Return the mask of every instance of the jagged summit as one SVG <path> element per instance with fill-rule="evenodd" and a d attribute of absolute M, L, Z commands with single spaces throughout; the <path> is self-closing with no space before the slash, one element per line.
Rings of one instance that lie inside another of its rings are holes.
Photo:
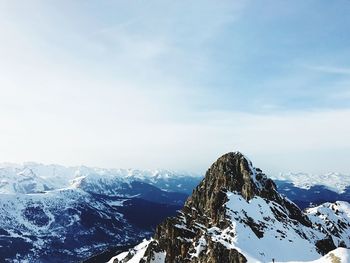
<path fill-rule="evenodd" d="M 194 189 L 193 193 L 185 203 L 185 207 L 194 207 L 203 214 L 207 213 L 218 223 L 217 215 L 223 215 L 224 204 L 227 200 L 227 192 L 233 192 L 242 196 L 247 202 L 255 196 L 259 196 L 275 202 L 285 207 L 292 218 L 300 220 L 304 225 L 310 225 L 310 223 L 295 204 L 284 198 L 277 192 L 275 183 L 270 179 L 258 168 L 253 167 L 252 163 L 246 156 L 239 152 L 231 152 L 225 154 L 219 158 L 213 163 L 206 173 L 205 177 L 199 185 Z"/>
<path fill-rule="evenodd" d="M 246 156 L 239 152 L 232 152 L 225 154 L 219 158 L 213 163 L 206 173 L 205 177 L 201 184 L 196 189 L 197 193 L 205 188 L 211 191 L 207 192 L 212 196 L 223 189 L 230 191 L 240 193 L 248 201 L 255 195 L 259 195 L 265 197 L 273 197 L 276 192 L 276 187 L 273 181 L 267 178 L 260 169 L 254 168 L 250 160 Z"/>
<path fill-rule="evenodd" d="M 153 239 L 143 243 L 128 252 L 123 253 L 113 258 L 114 262 L 147 262 L 168 263 L 207 262 L 214 263 L 271 262 L 273 258 L 280 262 L 297 261 L 303 262 L 317 259 L 334 248 L 350 244 L 350 213 L 343 204 L 336 212 L 326 208 L 317 210 L 319 213 L 303 212 L 293 203 L 278 193 L 274 182 L 270 179 L 259 169 L 254 167 L 249 159 L 239 152 L 231 152 L 220 157 L 211 165 L 202 181 L 194 190 L 177 216 L 167 219 L 157 227 Z M 337 220 L 333 213 L 341 213 L 347 215 L 342 222 L 342 228 L 335 230 L 330 223 Z"/>

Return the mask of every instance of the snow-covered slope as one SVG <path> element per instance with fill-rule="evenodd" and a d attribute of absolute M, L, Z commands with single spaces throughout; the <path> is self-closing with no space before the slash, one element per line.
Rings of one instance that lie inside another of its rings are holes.
<path fill-rule="evenodd" d="M 304 213 L 291 201 L 277 192 L 275 183 L 266 177 L 259 168 L 254 168 L 249 160 L 239 152 L 227 154 L 221 157 L 209 168 L 203 181 L 199 184 L 186 202 L 184 207 L 176 217 L 169 218 L 157 227 L 154 237 L 148 243 L 144 242 L 142 246 L 121 254 L 114 258 L 114 262 L 147 262 L 170 263 L 191 262 L 195 263 L 204 262 L 211 262 L 215 263 L 224 262 L 238 263 L 247 262 L 309 262 L 320 260 L 315 262 L 327 262 L 331 254 L 321 257 L 338 247 L 349 247 L 350 235 L 349 204 L 345 202 L 329 203 L 308 210 Z M 338 249 L 334 251 L 332 255 L 339 255 L 346 260 L 347 250 Z"/>
<path fill-rule="evenodd" d="M 318 259 L 310 261 L 275 261 L 277 263 L 350 263 L 350 249 L 344 248 L 337 248 Z M 128 262 L 131 263 L 139 263 L 142 258 L 143 260 L 148 244 L 151 242 L 146 240 L 141 243 L 133 249 L 134 253 L 134 257 Z M 127 256 L 128 252 L 124 252 L 110 259 L 107 263 L 121 262 Z M 158 253 L 157 258 L 155 257 L 152 263 L 160 263 L 164 262 L 165 255 L 162 253 Z M 247 262 L 251 262 L 255 260 L 251 260 Z M 202 251 L 195 251 L 200 253 Z"/>
<path fill-rule="evenodd" d="M 146 240 L 145 238 L 145 240 L 133 248 L 128 252 L 124 252 L 110 259 L 107 263 L 112 263 L 115 261 L 120 261 L 126 258 L 128 255 L 133 257 L 127 262 L 132 263 L 139 263 L 142 258 L 143 258 L 148 245 L 153 240 Z"/>
<path fill-rule="evenodd" d="M 0 261 L 5 262 L 53 262 L 73 262 L 78 259 L 83 259 L 102 248 L 106 247 L 106 241 L 125 242 L 134 241 L 140 234 L 146 236 L 146 231 L 142 232 L 130 224 L 119 209 L 117 202 L 121 206 L 124 200 L 100 200 L 89 194 L 77 189 L 54 190 L 46 193 L 7 195 L 1 194 L 0 199 Z"/>
<path fill-rule="evenodd" d="M 144 237 L 149 237 L 153 228 L 167 216 L 174 215 L 187 198 L 187 194 L 170 192 L 180 182 L 184 183 L 187 178 L 200 180 L 191 175 L 177 174 L 166 171 L 151 171 L 91 168 L 83 166 L 77 167 L 66 167 L 58 165 L 45 165 L 34 163 L 26 163 L 22 165 L 6 164 L 0 165 L 0 262 L 63 262 L 77 262 L 112 246 L 123 246 L 134 244 Z M 167 192 L 143 181 L 153 182 L 155 185 L 160 182 L 170 182 Z"/>
<path fill-rule="evenodd" d="M 322 257 L 316 260 L 310 261 L 302 261 L 304 262 L 299 261 L 287 262 L 290 263 L 349 263 L 350 261 L 350 249 L 344 248 L 338 248 L 328 253 Z"/>
<path fill-rule="evenodd" d="M 250 261 L 268 262 L 274 258 L 282 262 L 293 260 L 311 260 L 319 257 L 315 244 L 317 240 L 322 239 L 323 235 L 296 221 L 291 220 L 280 220 L 284 217 L 286 219 L 290 216 L 287 210 L 278 203 L 256 196 L 248 202 L 238 194 L 227 192 L 228 200 L 226 204 L 227 213 L 233 225 L 222 231 L 218 230 L 212 238 L 219 242 L 224 243 L 229 247 L 236 249 L 246 257 Z M 306 236 L 309 238 L 301 238 L 301 234 Z M 303 253 L 294 253 L 297 251 L 303 251 Z M 229 236 L 230 233 L 234 234 L 234 237 Z"/>
<path fill-rule="evenodd" d="M 319 206 L 307 209 L 306 212 L 314 227 L 321 230 L 331 236 L 332 240 L 336 247 L 340 246 L 350 248 L 350 203 L 338 201 L 334 203 L 325 203 Z"/>
<path fill-rule="evenodd" d="M 89 193 L 79 189 L 69 189 L 55 190 L 34 194 L 0 194 L 0 262 L 44 262 L 76 262 L 87 258 L 112 246 L 123 246 L 134 244 L 142 238 L 149 237 L 154 226 L 167 216 L 174 215 L 179 206 L 150 202 L 142 199 L 138 199 L 114 196 L 103 196 Z M 143 218 L 138 218 L 141 213 Z"/>

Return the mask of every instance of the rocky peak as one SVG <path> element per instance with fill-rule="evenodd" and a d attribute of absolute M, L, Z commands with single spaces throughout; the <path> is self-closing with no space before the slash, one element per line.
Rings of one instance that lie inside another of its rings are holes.
<path fill-rule="evenodd" d="M 267 197 L 270 195 L 272 198 L 276 192 L 276 187 L 273 181 L 267 178 L 265 174 L 262 173 L 260 169 L 253 167 L 250 160 L 240 152 L 231 152 L 222 156 L 215 162 L 211 166 L 206 173 L 205 177 L 201 184 L 196 188 L 196 192 L 204 190 L 211 196 L 222 190 L 225 190 L 239 193 L 248 201 L 255 195 L 262 195 Z"/>
<path fill-rule="evenodd" d="M 230 152 L 222 156 L 215 161 L 207 171 L 204 179 L 195 189 L 192 195 L 186 202 L 185 207 L 189 207 L 194 208 L 203 214 L 206 214 L 217 222 L 223 219 L 221 216 L 219 219 L 218 215 L 222 215 L 223 205 L 227 200 L 226 194 L 228 191 L 238 193 L 247 201 L 251 199 L 256 195 L 273 200 L 278 200 L 280 203 L 282 200 L 276 190 L 276 186 L 274 182 L 266 177 L 259 168 L 254 168 L 251 162 L 246 156 L 239 152 Z"/>
<path fill-rule="evenodd" d="M 325 228 L 320 227 L 320 221 L 310 218 L 293 203 L 278 193 L 274 182 L 266 177 L 260 169 L 254 167 L 247 157 L 238 152 L 231 152 L 222 156 L 211 165 L 202 181 L 194 190 L 177 216 L 166 220 L 156 228 L 154 237 L 143 250 L 132 250 L 116 259 L 115 262 L 132 262 L 136 255 L 142 254 L 140 262 L 155 262 L 174 263 L 191 262 L 195 263 L 204 262 L 209 262 L 213 263 L 226 262 L 240 263 L 250 261 L 267 262 L 276 257 L 285 261 L 292 259 L 315 259 L 341 243 L 334 244 L 331 237 L 340 239 L 344 237 L 340 233 L 337 237 Z M 299 249 L 303 249 L 300 254 L 290 253 Z M 341 233 L 350 230 L 344 223 L 344 228 Z"/>

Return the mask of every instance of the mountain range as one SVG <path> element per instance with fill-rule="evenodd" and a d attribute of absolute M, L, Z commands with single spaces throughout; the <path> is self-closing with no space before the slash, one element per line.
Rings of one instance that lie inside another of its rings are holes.
<path fill-rule="evenodd" d="M 28 163 L 21 165 L 0 165 L 0 262 L 76 262 L 86 259 L 95 254 L 110 249 L 112 244 L 118 244 L 114 247 L 127 247 L 151 235 L 156 225 L 166 217 L 175 214 L 177 210 L 181 208 L 189 193 L 199 180 L 195 175 L 175 173 L 164 171 L 105 169 L 82 167 L 65 167 L 58 165 L 45 165 L 33 163 Z"/>
<path fill-rule="evenodd" d="M 57 165 L 46 165 L 35 163 L 26 163 L 22 164 L 0 164 L 0 262 L 76 262 L 90 258 L 87 262 L 104 262 L 118 251 L 124 250 L 153 235 L 157 225 L 170 216 L 176 216 L 178 210 L 182 208 L 187 198 L 202 180 L 203 176 L 190 173 L 161 170 L 113 169 L 92 168 L 84 166 L 68 167 Z M 278 192 L 287 197 L 303 209 L 312 206 L 320 205 L 325 202 L 334 202 L 338 200 L 350 201 L 349 176 L 334 173 L 325 175 L 333 179 L 322 184 L 324 176 L 320 176 L 300 173 L 296 174 L 279 174 L 275 181 Z M 336 203 L 343 209 L 345 202 Z"/>

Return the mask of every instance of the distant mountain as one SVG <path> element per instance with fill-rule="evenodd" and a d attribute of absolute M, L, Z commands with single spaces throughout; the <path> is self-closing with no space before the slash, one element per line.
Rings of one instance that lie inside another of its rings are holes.
<path fill-rule="evenodd" d="M 279 192 L 283 194 L 296 203 L 299 207 L 304 208 L 311 206 L 319 205 L 325 202 L 345 201 L 350 202 L 350 175 L 335 173 L 329 173 L 324 175 L 320 175 L 303 173 L 287 173 L 286 174 L 282 174 L 273 177 Z"/>
<path fill-rule="evenodd" d="M 199 178 L 192 175 L 177 174 L 166 171 L 153 171 L 105 169 L 82 167 L 67 167 L 56 165 L 45 165 L 33 163 L 27 163 L 23 165 L 0 165 L 0 262 L 76 262 L 111 248 L 111 246 L 128 246 L 150 236 L 156 225 L 166 217 L 175 214 L 177 210 L 181 208 L 187 197 L 186 190 L 191 188 L 191 183 Z M 155 186 L 165 184 L 163 190 Z M 172 192 L 173 189 L 180 189 L 185 191 Z"/>
<path fill-rule="evenodd" d="M 216 263 L 223 262 L 237 263 L 254 262 L 348 262 L 350 243 L 350 204 L 346 202 L 326 203 L 320 206 L 308 209 L 304 212 L 296 205 L 278 192 L 275 183 L 258 169 L 253 167 L 252 163 L 240 152 L 226 154 L 219 158 L 208 170 L 205 177 L 195 189 L 177 216 L 168 218 L 158 226 L 152 239 L 144 241 L 130 250 L 119 254 L 112 258 L 109 262 L 172 263 L 191 262 L 195 263 L 206 262 Z"/>
<path fill-rule="evenodd" d="M 127 169 L 113 169 L 95 168 L 83 166 L 71 167 L 67 167 L 59 165 L 47 165 L 36 163 L 26 163 L 22 164 L 0 164 L 0 194 L 31 193 L 39 193 L 49 190 L 60 189 L 70 187 L 78 187 L 82 184 L 85 187 L 96 187 L 90 190 L 101 193 L 106 190 L 106 194 L 113 194 L 112 187 L 119 187 L 118 185 L 125 183 L 127 184 L 134 181 L 143 182 L 156 187 L 164 191 L 171 192 L 178 192 L 187 194 L 191 193 L 193 189 L 201 179 L 201 175 L 184 172 L 174 172 L 166 170 L 149 170 Z"/>
<path fill-rule="evenodd" d="M 285 181 L 291 182 L 294 186 L 303 189 L 310 189 L 314 186 L 323 186 L 329 190 L 336 193 L 340 194 L 346 191 L 350 186 L 350 174 L 343 174 L 334 172 L 325 174 L 319 174 L 301 173 L 303 172 L 296 173 L 290 172 L 288 173 L 281 173 L 276 176 L 272 176 L 272 179 L 276 180 Z"/>
<path fill-rule="evenodd" d="M 307 189 L 298 187 L 289 181 L 275 180 L 278 190 L 282 194 L 283 194 L 298 205 L 302 209 L 312 206 L 316 206 L 326 202 L 345 201 L 350 202 L 350 187 L 347 187 L 343 192 L 339 193 L 331 190 L 323 185 L 317 185 L 311 186 Z"/>
<path fill-rule="evenodd" d="M 149 236 L 156 223 L 161 221 L 166 216 L 173 215 L 179 206 L 155 203 L 140 199 L 120 197 L 112 197 L 90 194 L 78 189 L 66 189 L 37 194 L 15 195 L 1 195 L 0 204 L 0 262 L 23 262 L 24 260 L 46 262 L 75 262 L 80 259 L 84 259 L 91 255 L 109 247 L 110 243 L 132 244 L 141 238 Z M 142 220 L 135 218 L 135 214 L 146 210 L 153 213 L 144 213 Z"/>

